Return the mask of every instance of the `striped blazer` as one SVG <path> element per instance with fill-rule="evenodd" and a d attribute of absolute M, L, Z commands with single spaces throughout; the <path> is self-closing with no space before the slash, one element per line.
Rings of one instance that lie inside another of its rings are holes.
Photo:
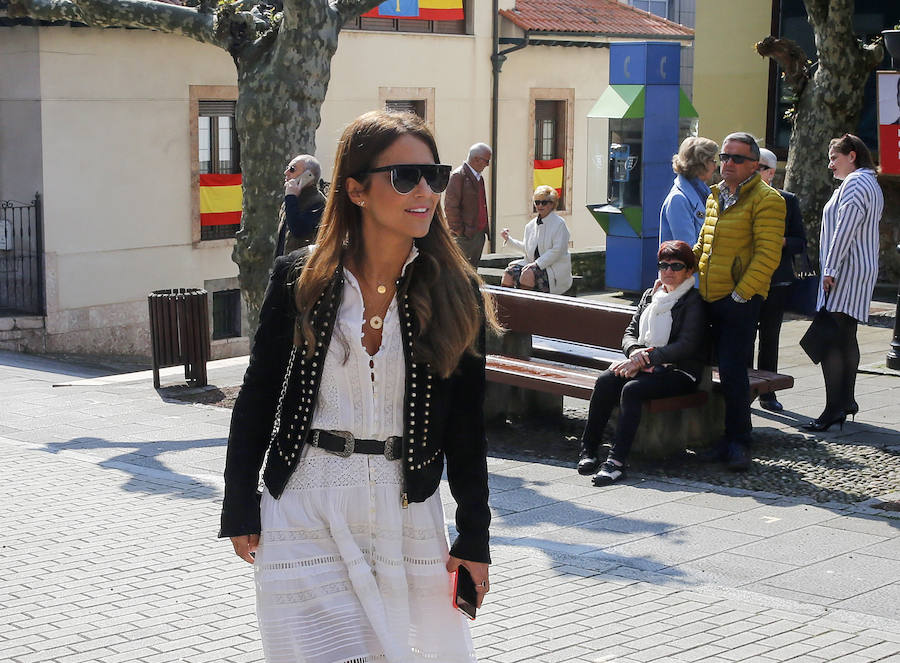
<path fill-rule="evenodd" d="M 878 273 L 879 241 L 879 224 L 883 210 L 883 194 L 873 170 L 861 168 L 848 175 L 824 207 L 820 235 L 820 262 L 822 276 L 833 276 L 836 282 L 829 296 L 826 307 L 829 311 L 845 313 L 864 323 L 868 320 L 870 302 Z M 817 309 L 826 305 L 824 292 L 820 286 L 818 297 Z"/>

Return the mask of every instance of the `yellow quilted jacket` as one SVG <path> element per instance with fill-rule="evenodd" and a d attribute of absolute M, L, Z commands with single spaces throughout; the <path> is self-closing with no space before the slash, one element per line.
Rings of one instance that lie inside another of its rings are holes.
<path fill-rule="evenodd" d="M 760 176 L 756 175 L 741 188 L 738 201 L 719 215 L 719 197 L 720 185 L 714 185 L 707 200 L 705 220 L 694 251 L 699 263 L 699 292 L 705 301 L 714 301 L 730 295 L 732 291 L 748 300 L 756 295 L 767 296 L 771 278 L 781 259 L 784 232 L 785 202 L 775 189 L 762 182 Z"/>

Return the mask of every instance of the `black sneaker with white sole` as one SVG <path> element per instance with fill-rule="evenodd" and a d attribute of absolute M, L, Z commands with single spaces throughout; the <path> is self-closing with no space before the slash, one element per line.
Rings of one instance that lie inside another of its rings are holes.
<path fill-rule="evenodd" d="M 625 476 L 624 466 L 618 465 L 607 459 L 600 467 L 600 470 L 593 476 L 592 481 L 593 485 L 598 486 L 608 485 L 620 480 Z"/>

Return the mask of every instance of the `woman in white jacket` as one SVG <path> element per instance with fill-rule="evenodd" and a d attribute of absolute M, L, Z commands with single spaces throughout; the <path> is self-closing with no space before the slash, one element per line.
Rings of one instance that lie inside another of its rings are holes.
<path fill-rule="evenodd" d="M 500 231 L 503 238 L 525 254 L 525 258 L 516 260 L 510 263 L 505 270 L 501 284 L 505 286 L 559 294 L 566 292 L 572 286 L 571 259 L 569 253 L 569 232 L 564 220 L 554 212 L 558 201 L 558 195 L 555 189 L 545 184 L 534 189 L 533 200 L 538 215 L 525 226 L 524 242 L 510 237 L 508 227 Z"/>

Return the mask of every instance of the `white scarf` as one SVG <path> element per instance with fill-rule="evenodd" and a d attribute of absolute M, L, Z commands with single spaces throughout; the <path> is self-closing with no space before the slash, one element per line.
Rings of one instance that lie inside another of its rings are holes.
<path fill-rule="evenodd" d="M 694 285 L 693 277 L 687 279 L 673 291 L 667 292 L 662 286 L 652 295 L 650 304 L 643 311 L 639 320 L 639 332 L 638 341 L 642 346 L 658 348 L 668 344 L 672 325 L 671 309 Z"/>

